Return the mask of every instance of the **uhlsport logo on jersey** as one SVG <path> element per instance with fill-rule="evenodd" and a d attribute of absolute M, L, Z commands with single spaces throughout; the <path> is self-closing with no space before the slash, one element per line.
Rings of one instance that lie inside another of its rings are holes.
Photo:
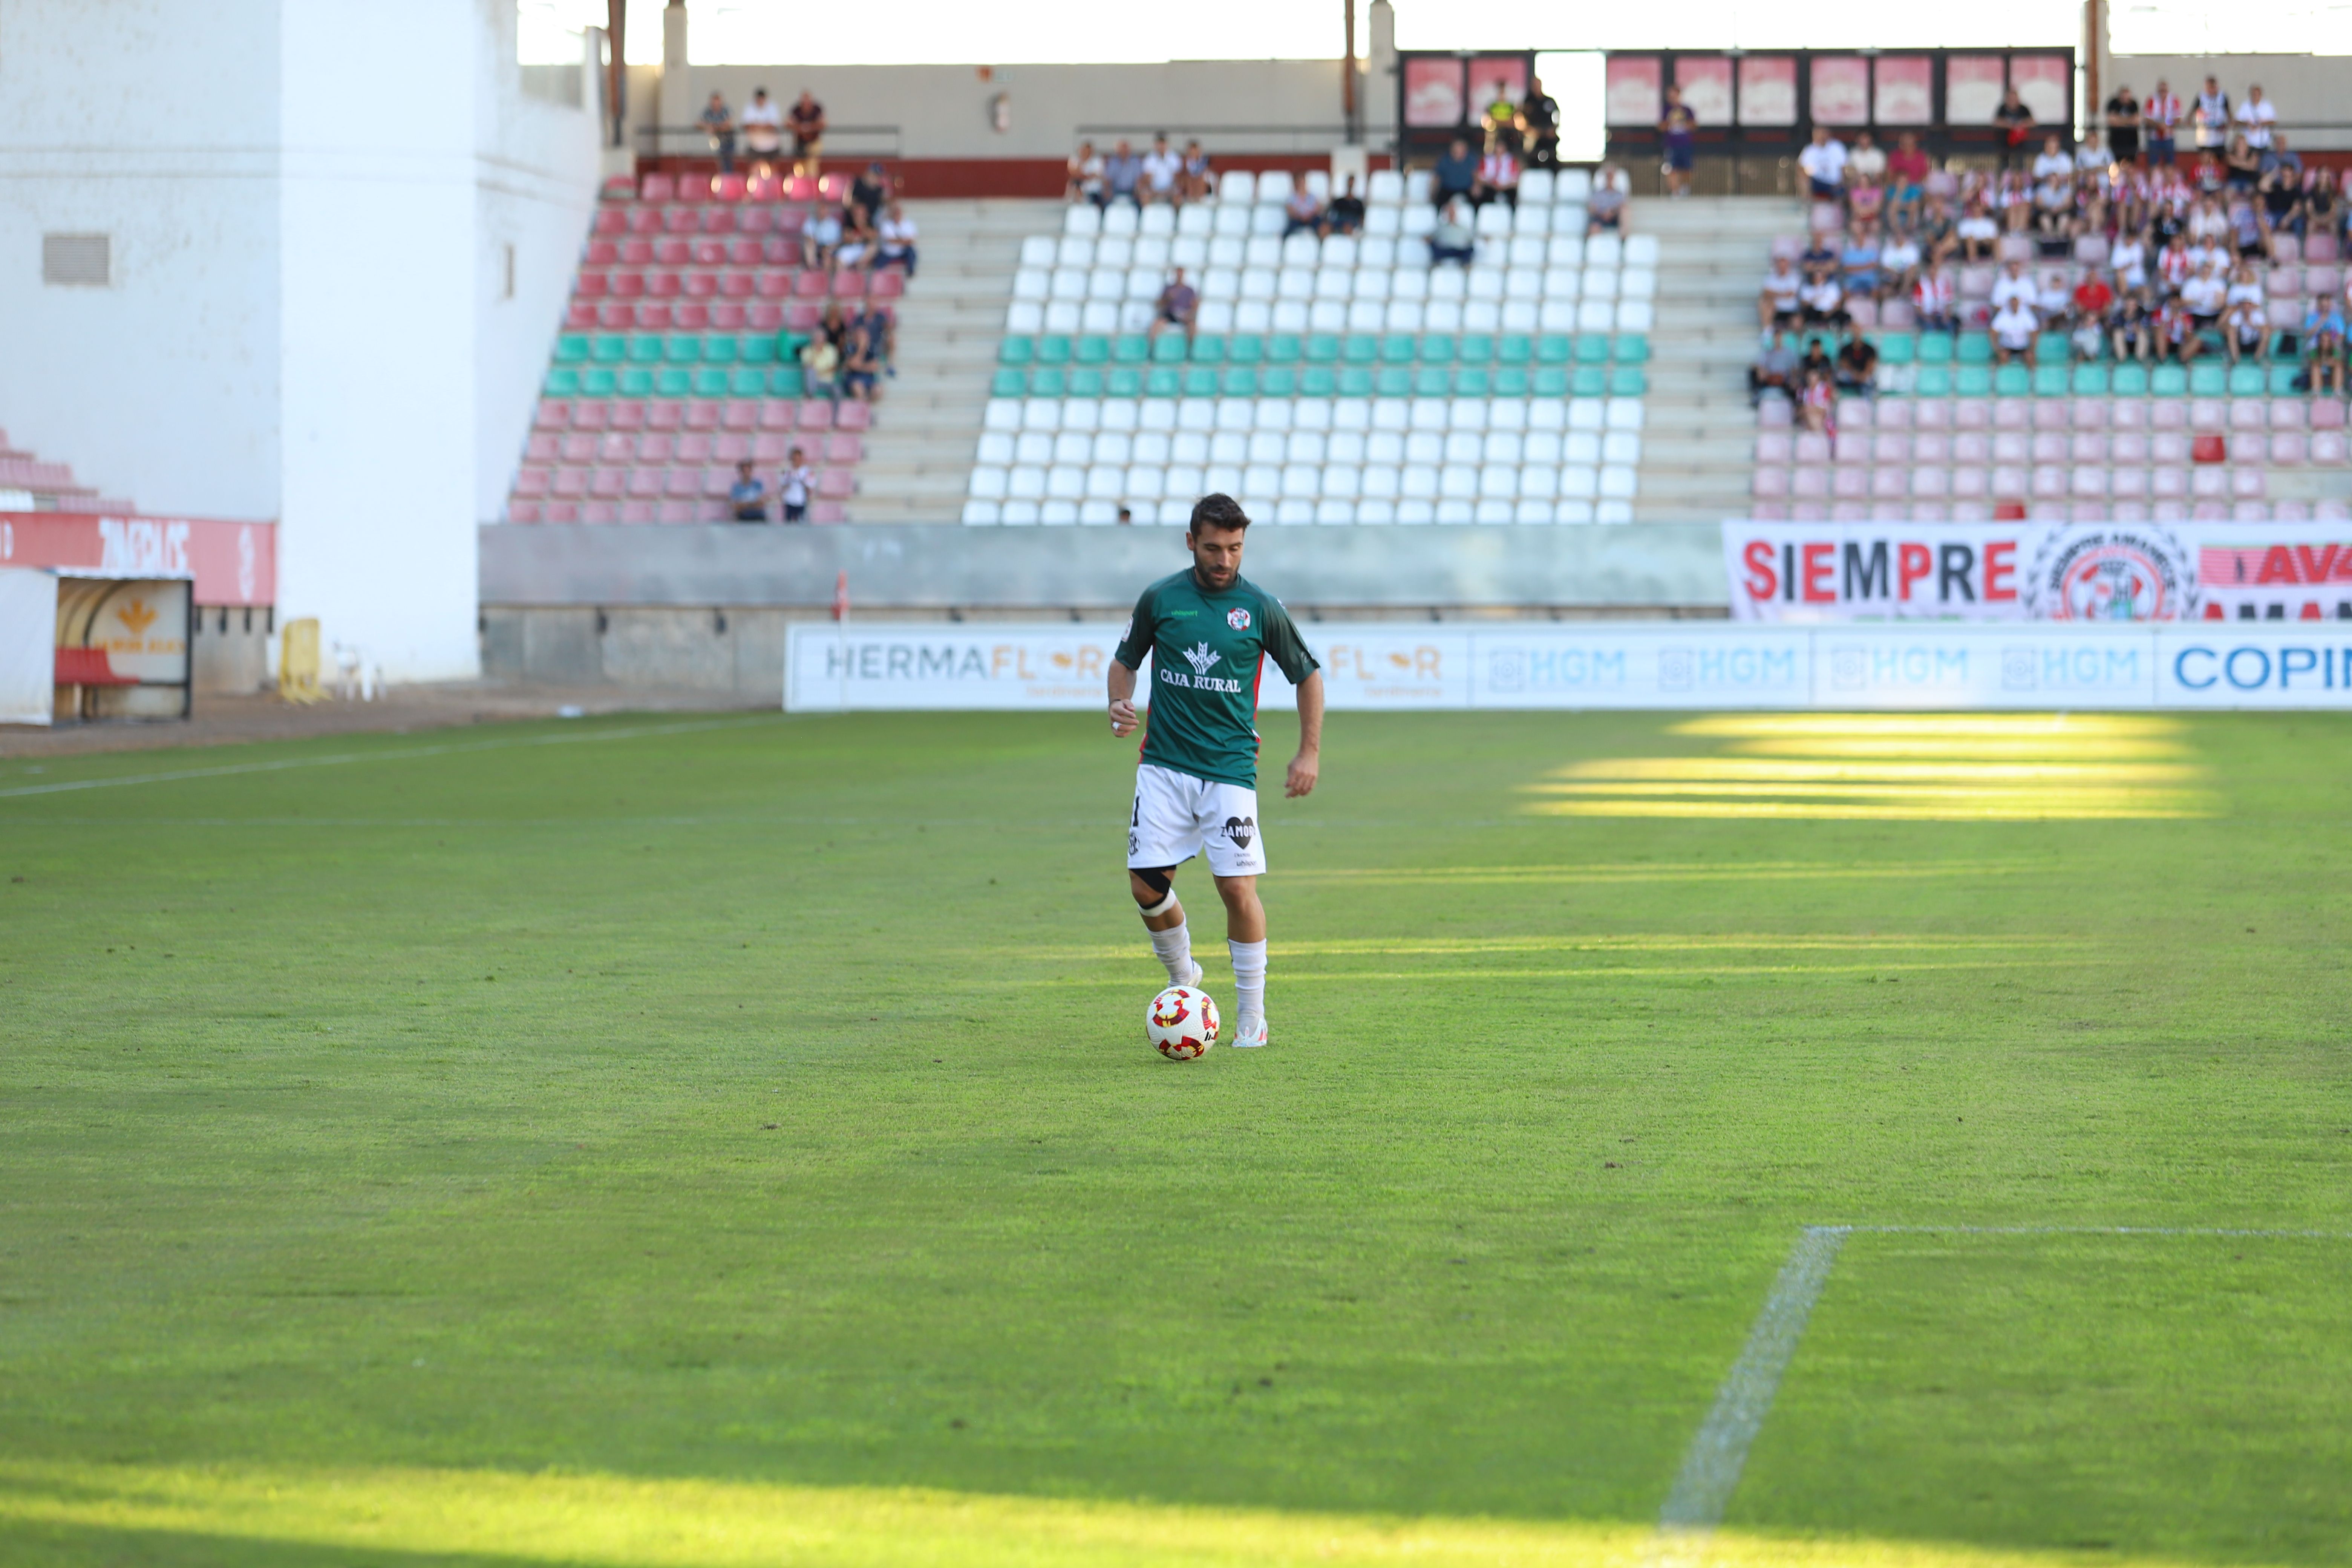
<path fill-rule="evenodd" d="M 1204 675 L 1219 662 L 1221 657 L 1205 640 L 1190 648 L 1182 650 L 1183 656 L 1197 674 Z"/>
<path fill-rule="evenodd" d="M 1228 612 L 1226 618 L 1229 626 L 1235 631 L 1246 631 L 1252 624 L 1250 612 L 1246 608 L 1235 607 Z"/>

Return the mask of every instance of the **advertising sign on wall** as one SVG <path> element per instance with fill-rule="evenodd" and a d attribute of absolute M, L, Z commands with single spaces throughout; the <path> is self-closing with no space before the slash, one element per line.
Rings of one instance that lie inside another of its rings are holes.
<path fill-rule="evenodd" d="M 192 578 L 196 604 L 210 606 L 258 606 L 275 604 L 275 526 L 271 523 L 170 518 L 123 518 L 55 512 L 0 512 L 0 565 L 47 567 L 76 576 Z"/>
<path fill-rule="evenodd" d="M 1739 620 L 1952 619 L 1971 620 L 2169 621 L 2198 616 L 2196 554 L 2173 527 L 2152 523 L 2055 524 L 2022 522 L 1986 524 L 1846 524 L 1726 523 L 1724 535 L 1732 616 Z"/>

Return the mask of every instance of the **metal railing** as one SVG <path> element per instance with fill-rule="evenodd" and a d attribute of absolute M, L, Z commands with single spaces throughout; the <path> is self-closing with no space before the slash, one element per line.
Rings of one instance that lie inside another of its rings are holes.
<path fill-rule="evenodd" d="M 1197 140 L 1212 157 L 1223 153 L 1324 153 L 1349 142 L 1349 129 L 1344 124 L 1292 123 L 1260 125 L 1189 125 L 1174 123 L 1129 124 L 1080 124 L 1074 128 L 1076 139 L 1095 142 L 1097 152 L 1106 153 L 1120 139 L 1129 140 L 1138 153 L 1148 150 L 1154 137 L 1164 134 L 1173 149 L 1181 151 L 1188 142 Z M 1286 144 L 1275 145 L 1270 139 L 1282 139 Z"/>
<path fill-rule="evenodd" d="M 852 160 L 901 158 L 902 132 L 899 125 L 828 125 L 824 134 L 822 157 L 827 163 L 838 165 Z M 708 129 L 702 125 L 673 126 L 643 123 L 635 129 L 640 159 L 685 158 L 715 159 L 718 154 Z M 751 159 L 742 127 L 736 126 L 734 156 L 739 169 Z M 790 159 L 792 144 L 790 129 L 782 131 L 782 158 Z"/>

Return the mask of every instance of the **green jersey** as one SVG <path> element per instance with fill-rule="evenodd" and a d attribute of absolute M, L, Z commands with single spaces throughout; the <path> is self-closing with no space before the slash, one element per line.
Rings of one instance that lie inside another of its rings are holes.
<path fill-rule="evenodd" d="M 1318 668 L 1281 603 L 1238 575 L 1231 586 L 1216 593 L 1202 589 L 1190 568 L 1151 584 L 1139 599 L 1128 631 L 1114 656 L 1122 666 L 1139 670 L 1148 652 L 1152 659 L 1151 690 L 1138 695 L 1150 712 L 1140 761 L 1202 779 L 1255 788 L 1259 738 L 1254 727 L 1262 657 L 1271 658 L 1295 686 Z"/>

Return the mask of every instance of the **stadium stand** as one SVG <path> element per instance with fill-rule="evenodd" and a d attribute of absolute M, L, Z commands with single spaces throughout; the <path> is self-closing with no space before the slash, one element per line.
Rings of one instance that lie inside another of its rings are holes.
<path fill-rule="evenodd" d="M 0 511 L 55 511 L 83 514 L 137 515 L 133 500 L 101 496 L 94 489 L 76 483 L 70 465 L 40 460 L 34 453 L 14 448 L 5 430 L 0 430 Z"/>
<path fill-rule="evenodd" d="M 1213 201 L 1182 208 L 1071 205 L 1058 233 L 1024 239 L 961 517 L 971 524 L 1108 522 L 1126 506 L 1139 521 L 1180 521 L 1200 492 L 1227 490 L 1268 521 L 1323 523 L 1632 521 L 1637 491 L 1661 254 L 1654 234 L 1587 236 L 1584 171 L 1528 174 L 1517 209 L 1493 202 L 1475 214 L 1476 256 L 1471 267 L 1431 266 L 1425 237 L 1436 223 L 1423 172 L 1373 174 L 1362 235 L 1284 234 L 1291 176 L 1227 172 Z M 1160 294 L 1178 268 L 1199 292 L 1193 327 L 1150 331 Z M 1327 175 L 1303 176 L 1318 199 L 1328 195 Z"/>
<path fill-rule="evenodd" d="M 735 465 L 747 458 L 772 474 L 797 446 L 818 476 L 811 521 L 845 521 L 873 407 L 845 396 L 806 396 L 798 355 L 830 302 L 850 312 L 892 309 L 906 285 L 901 273 L 803 267 L 800 235 L 813 207 L 841 200 L 850 175 L 752 183 L 734 175 L 681 181 L 656 173 L 607 188 L 593 224 L 508 509 L 510 522 L 690 522 L 725 520 Z"/>

